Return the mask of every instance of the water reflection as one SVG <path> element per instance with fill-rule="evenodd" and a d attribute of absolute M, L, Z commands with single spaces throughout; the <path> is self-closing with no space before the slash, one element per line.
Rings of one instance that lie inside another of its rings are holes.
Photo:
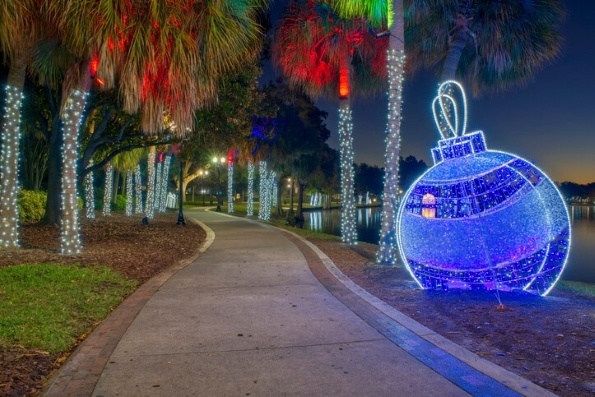
<path fill-rule="evenodd" d="M 569 206 L 569 212 L 571 221 L 572 237 L 571 248 L 568 262 L 561 279 L 595 283 L 595 206 Z M 357 224 L 358 240 L 378 244 L 381 225 L 381 208 L 376 206 L 371 208 L 357 208 Z M 340 210 L 320 210 L 310 212 L 306 217 L 304 228 L 320 232 L 336 235 L 340 235 Z"/>

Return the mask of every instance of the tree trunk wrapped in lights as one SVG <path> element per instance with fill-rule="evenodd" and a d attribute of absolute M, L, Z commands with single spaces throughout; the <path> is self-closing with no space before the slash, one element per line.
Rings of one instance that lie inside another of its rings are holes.
<path fill-rule="evenodd" d="M 228 213 L 233 213 L 234 211 L 234 201 L 233 186 L 234 180 L 233 182 L 234 170 L 234 164 L 231 160 L 228 164 Z"/>
<path fill-rule="evenodd" d="M 114 170 L 113 165 L 109 164 L 106 170 L 105 174 L 104 191 L 103 210 L 102 215 L 107 216 L 111 214 L 111 200 L 113 184 L 113 178 Z"/>
<path fill-rule="evenodd" d="M 341 101 L 339 112 L 339 132 L 340 146 L 341 178 L 341 237 L 343 242 L 350 245 L 357 244 L 356 215 L 356 211 L 354 193 L 354 172 L 353 163 L 354 159 L 353 148 L 353 133 L 352 114 L 348 100 L 346 99 Z"/>
<path fill-rule="evenodd" d="M 247 216 L 254 216 L 254 208 L 253 204 L 254 200 L 254 164 L 251 160 L 248 164 L 248 183 L 247 206 Z"/>
<path fill-rule="evenodd" d="M 0 247 L 8 248 L 19 246 L 18 220 L 18 209 L 17 200 L 19 189 L 18 178 L 20 128 L 20 115 L 22 99 L 22 91 L 24 83 L 26 66 L 24 60 L 20 62 L 13 62 L 8 76 L 6 90 L 6 101 L 4 119 L 2 125 L 2 145 L 0 155 L 2 159 L 0 171 Z"/>
<path fill-rule="evenodd" d="M 267 221 L 270 220 L 270 179 L 266 161 L 259 161 L 259 178 L 260 188 L 259 190 L 260 194 L 259 201 L 259 219 Z"/>
<path fill-rule="evenodd" d="M 167 196 L 168 188 L 169 174 L 171 159 L 171 155 L 166 155 L 163 164 L 162 178 L 160 200 L 159 212 L 166 212 Z"/>
<path fill-rule="evenodd" d="M 93 171 L 89 171 L 85 176 L 84 181 L 85 201 L 86 217 L 88 219 L 95 219 L 95 206 L 93 178 Z M 89 167 L 93 165 L 92 159 L 89 163 Z"/>
<path fill-rule="evenodd" d="M 134 176 L 135 184 L 135 214 L 139 214 L 143 213 L 143 207 L 142 186 L 140 166 L 141 165 L 137 165 L 135 169 L 135 178 Z"/>
<path fill-rule="evenodd" d="M 390 26 L 389 49 L 387 55 L 388 80 L 389 84 L 388 93 L 388 115 L 386 133 L 385 168 L 380 237 L 376 260 L 380 264 L 395 265 L 397 258 L 397 252 L 396 219 L 399 202 L 399 168 L 400 146 L 400 135 L 403 80 L 405 59 L 404 46 L 403 7 L 402 0 L 393 0 L 394 20 L 398 21 Z"/>
<path fill-rule="evenodd" d="M 62 204 L 61 241 L 61 253 L 65 255 L 79 254 L 82 250 L 79 233 L 76 182 L 77 180 L 76 167 L 78 155 L 78 135 L 84 112 L 86 101 L 87 92 L 76 89 L 72 92 L 67 100 L 61 116 L 63 125 L 63 149 L 62 176 L 61 180 L 62 184 Z M 107 199 L 109 204 L 109 196 Z"/>
<path fill-rule="evenodd" d="M 156 156 L 154 147 L 150 147 L 147 163 L 148 172 L 147 193 L 145 205 L 145 214 L 148 219 L 154 218 L 154 207 L 155 185 L 155 158 Z"/>
<path fill-rule="evenodd" d="M 153 208 L 158 211 L 160 206 L 161 201 L 162 183 L 163 183 L 162 178 L 162 174 L 163 166 L 162 162 L 158 162 L 156 165 L 155 182 L 154 197 Z"/>
<path fill-rule="evenodd" d="M 133 213 L 133 176 L 132 172 L 128 171 L 126 173 L 126 203 L 125 214 L 130 217 Z"/>

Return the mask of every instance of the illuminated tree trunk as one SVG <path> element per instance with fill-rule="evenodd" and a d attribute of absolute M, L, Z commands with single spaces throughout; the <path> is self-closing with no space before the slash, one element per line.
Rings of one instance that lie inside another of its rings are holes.
<path fill-rule="evenodd" d="M 399 204 L 399 168 L 400 146 L 400 135 L 403 79 L 405 58 L 404 49 L 404 28 L 403 5 L 402 0 L 393 0 L 394 21 L 390 29 L 389 47 L 387 57 L 388 79 L 389 79 L 387 131 L 385 158 L 385 171 L 382 208 L 381 229 L 379 245 L 376 259 L 378 264 L 395 265 L 397 257 L 397 233 L 396 217 Z"/>
<path fill-rule="evenodd" d="M 228 165 L 228 213 L 233 213 L 234 211 L 234 191 L 233 193 L 234 188 L 233 183 L 234 183 L 233 179 L 234 175 L 234 166 L 233 162 L 229 162 Z"/>
<path fill-rule="evenodd" d="M 125 212 L 127 216 L 131 216 L 133 213 L 133 176 L 132 172 L 128 171 L 126 173 L 126 207 Z"/>
<path fill-rule="evenodd" d="M 134 181 L 135 183 L 135 214 L 139 214 L 143 213 L 143 206 L 142 185 L 140 165 L 139 163 L 135 169 Z"/>
<path fill-rule="evenodd" d="M 169 176 L 169 172 L 171 160 L 171 155 L 166 155 L 163 165 L 162 179 L 161 188 L 161 192 L 160 196 L 161 198 L 159 208 L 159 212 L 165 212 L 166 210 L 167 196 Z"/>
<path fill-rule="evenodd" d="M 7 78 L 5 111 L 2 126 L 2 144 L 0 154 L 2 160 L 0 171 L 0 247 L 7 248 L 19 246 L 18 220 L 18 209 L 17 200 L 19 189 L 18 178 L 20 128 L 20 119 L 22 96 L 26 72 L 26 60 L 24 56 L 12 62 Z"/>
<path fill-rule="evenodd" d="M 247 207 L 247 216 L 254 216 L 254 209 L 253 205 L 254 199 L 254 164 L 251 160 L 248 164 L 248 184 Z"/>
<path fill-rule="evenodd" d="M 89 219 L 95 219 L 95 206 L 94 195 L 93 174 L 93 170 L 87 173 L 84 179 L 85 202 L 86 216 Z M 93 165 L 92 159 L 89 163 L 89 167 Z"/>
<path fill-rule="evenodd" d="M 352 114 L 348 99 L 343 99 L 340 104 L 339 115 L 339 131 L 341 178 L 341 237 L 343 242 L 349 245 L 357 244 L 356 215 L 354 192 L 354 170 L 353 163 L 354 159 L 353 148 L 353 133 Z"/>
<path fill-rule="evenodd" d="M 159 208 L 161 200 L 162 182 L 162 176 L 163 166 L 162 162 L 158 162 L 156 166 L 155 186 L 154 207 L 157 211 Z"/>
<path fill-rule="evenodd" d="M 111 213 L 111 201 L 113 186 L 113 181 L 114 171 L 113 167 L 110 163 L 107 168 L 105 173 L 104 188 L 104 196 L 103 209 L 102 214 L 105 216 L 109 216 Z"/>
<path fill-rule="evenodd" d="M 86 97 L 90 87 L 91 82 L 88 67 L 84 66 L 79 88 L 70 93 L 62 111 L 61 115 L 63 130 L 62 171 L 61 186 L 62 184 L 62 211 L 61 234 L 61 253 L 65 255 L 72 255 L 82 252 L 82 247 L 79 236 L 79 233 L 76 181 L 77 181 L 78 135 L 83 118 L 86 101 Z"/>
<path fill-rule="evenodd" d="M 154 146 L 149 149 L 149 153 L 147 163 L 148 174 L 147 191 L 145 206 L 145 214 L 147 218 L 152 219 L 154 216 L 154 206 L 155 184 L 155 163 L 156 151 Z"/>
<path fill-rule="evenodd" d="M 266 161 L 260 161 L 259 164 L 259 212 L 258 217 L 262 220 L 270 220 L 270 196 L 269 198 L 270 191 L 268 187 L 269 181 L 268 170 Z"/>

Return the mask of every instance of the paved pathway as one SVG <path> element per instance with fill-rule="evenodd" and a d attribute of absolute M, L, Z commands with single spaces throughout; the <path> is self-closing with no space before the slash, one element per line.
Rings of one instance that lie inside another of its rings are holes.
<path fill-rule="evenodd" d="M 296 236 L 258 223 L 217 213 L 191 211 L 186 216 L 202 221 L 209 231 L 210 247 L 187 266 L 179 266 L 149 281 L 119 307 L 81 346 L 53 380 L 46 396 L 388 396 L 539 395 L 547 395 L 546 391 L 496 366 L 449 342 L 366 293 L 343 278 L 324 255 Z"/>

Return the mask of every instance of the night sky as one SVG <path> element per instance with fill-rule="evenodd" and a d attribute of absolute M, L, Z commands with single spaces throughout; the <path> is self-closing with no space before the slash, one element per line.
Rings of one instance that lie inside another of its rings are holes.
<path fill-rule="evenodd" d="M 545 66 L 528 85 L 497 94 L 488 94 L 476 99 L 468 92 L 468 131 L 483 130 L 489 149 L 509 152 L 533 162 L 556 182 L 570 181 L 583 184 L 595 182 L 595 89 L 595 26 L 592 22 L 592 17 L 595 13 L 595 2 L 577 1 L 567 1 L 568 14 L 563 30 L 565 41 L 561 54 L 557 60 Z M 438 81 L 433 73 L 419 73 L 405 78 L 401 146 L 401 156 L 413 155 L 431 165 L 430 149 L 436 145 L 439 135 L 433 121 L 431 103 L 436 93 Z M 385 95 L 381 95 L 376 98 L 354 99 L 353 105 L 354 139 L 355 162 L 383 166 L 384 160 L 384 141 L 387 107 Z M 327 125 L 331 132 L 329 146 L 338 149 L 337 122 L 337 102 L 318 100 L 317 105 L 328 112 Z M 283 1 L 277 0 L 273 12 L 277 9 Z"/>

